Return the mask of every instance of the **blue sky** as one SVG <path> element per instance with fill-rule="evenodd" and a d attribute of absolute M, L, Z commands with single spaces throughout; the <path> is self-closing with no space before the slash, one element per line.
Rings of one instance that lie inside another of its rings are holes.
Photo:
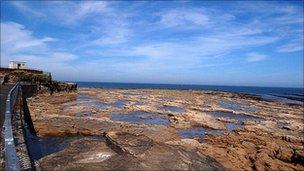
<path fill-rule="evenodd" d="M 210 1 L 206 2 L 177 2 L 171 1 L 155 2 L 135 1 L 131 2 L 121 1 L 40 1 L 1 1 L 1 66 L 7 66 L 9 60 L 23 60 L 28 62 L 29 67 L 40 69 L 52 72 L 54 78 L 60 80 L 112 82 L 167 83 L 190 84 L 264 86 L 295 87 L 303 87 L 303 1 L 281 2 L 265 2 L 261 1 L 239 2 Z"/>

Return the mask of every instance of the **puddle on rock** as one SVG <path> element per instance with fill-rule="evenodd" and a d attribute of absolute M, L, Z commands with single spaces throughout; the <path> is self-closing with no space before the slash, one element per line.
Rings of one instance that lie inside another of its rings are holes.
<path fill-rule="evenodd" d="M 82 138 L 89 138 L 93 140 L 100 140 L 104 141 L 104 137 L 102 136 L 82 136 L 80 135 L 76 136 L 72 136 L 52 137 L 40 137 L 36 136 L 29 131 L 29 129 L 26 129 L 26 137 L 27 145 L 30 157 L 34 160 L 38 160 L 46 156 L 63 150 L 68 147 L 71 142 Z"/>
<path fill-rule="evenodd" d="M 82 112 L 77 112 L 76 111 L 75 116 L 79 117 L 88 116 L 92 116 L 94 113 L 90 111 L 80 111 Z"/>
<path fill-rule="evenodd" d="M 261 98 L 266 101 L 273 102 L 278 102 L 290 104 L 294 104 L 303 105 L 303 102 L 300 101 L 302 100 L 298 101 L 300 100 L 293 100 L 295 99 L 291 96 L 293 95 L 289 96 L 287 95 L 283 96 L 272 94 L 264 94 L 260 95 Z M 301 96 L 300 98 L 301 100 L 302 99 Z M 298 99 L 299 97 L 297 98 Z"/>
<path fill-rule="evenodd" d="M 253 121 L 259 122 L 263 120 L 263 119 L 258 117 L 249 115 L 241 114 L 234 114 L 233 112 L 217 111 L 213 111 L 211 112 L 207 112 L 207 114 L 217 118 L 236 119 L 235 120 L 239 121 L 237 122 Z"/>
<path fill-rule="evenodd" d="M 231 131 L 239 129 L 242 129 L 244 126 L 240 124 L 232 123 L 226 123 L 226 125 L 227 131 L 231 132 Z"/>
<path fill-rule="evenodd" d="M 180 107 L 174 106 L 172 106 L 166 105 L 161 108 L 164 109 L 166 111 L 174 112 L 178 113 L 182 113 L 185 112 L 185 109 Z"/>
<path fill-rule="evenodd" d="M 43 157 L 60 151 L 66 148 L 69 144 L 71 142 L 77 138 L 73 137 L 48 137 L 42 138 L 36 137 L 32 137 L 27 139 L 27 144 L 29 150 L 29 154 L 33 160 L 38 160 Z"/>
<path fill-rule="evenodd" d="M 109 107 L 109 105 L 107 103 L 103 102 L 101 102 L 98 98 L 87 95 L 85 95 L 81 94 L 77 96 L 77 104 L 75 105 L 80 106 L 88 106 L 93 107 L 99 109 L 105 109 Z"/>
<path fill-rule="evenodd" d="M 103 102 L 102 102 L 97 98 L 92 96 L 81 94 L 80 93 L 77 97 L 76 102 L 76 104 L 70 105 L 65 105 L 63 109 L 66 110 L 67 110 L 74 107 L 92 107 L 98 110 L 99 109 L 105 109 L 109 108 L 109 105 L 107 103 Z"/>
<path fill-rule="evenodd" d="M 200 127 L 196 127 L 184 129 L 180 129 L 179 132 L 180 136 L 183 138 L 203 138 L 207 135 L 220 135 L 225 133 L 226 132 L 230 132 L 239 129 L 243 128 L 243 126 L 239 124 L 231 123 L 226 123 L 227 130 L 217 130 L 205 128 Z"/>
<path fill-rule="evenodd" d="M 231 110 L 247 112 L 257 112 L 260 110 L 257 107 L 251 106 L 248 104 L 243 104 L 235 101 L 227 100 L 219 100 L 219 102 L 220 106 L 226 109 Z"/>
<path fill-rule="evenodd" d="M 193 127 L 195 128 L 191 128 L 183 129 L 179 130 L 179 134 L 180 134 L 182 138 L 194 138 L 199 137 L 197 138 L 202 138 L 209 134 L 218 135 L 222 134 L 226 131 L 222 130 L 215 130 L 199 127 Z"/>
<path fill-rule="evenodd" d="M 100 162 L 104 161 L 108 159 L 114 155 L 114 153 L 106 152 L 96 152 L 95 154 L 87 155 L 86 155 L 84 159 L 79 160 L 78 163 L 96 163 L 97 161 Z"/>
<path fill-rule="evenodd" d="M 179 130 L 179 133 L 182 138 L 188 138 L 203 137 L 206 135 L 206 129 L 204 128 L 199 127 L 201 128 L 196 127 L 198 128 L 191 128 L 183 129 Z"/>
<path fill-rule="evenodd" d="M 143 102 L 138 102 L 140 101 L 136 102 L 135 101 L 134 105 L 140 105 L 138 106 L 145 105 L 145 103 Z"/>
<path fill-rule="evenodd" d="M 111 116 L 111 120 L 115 121 L 119 121 L 132 123 L 141 124 L 148 124 L 163 125 L 167 125 L 170 123 L 168 119 L 164 116 L 158 114 L 146 112 L 144 111 L 133 111 L 135 112 L 125 113 L 127 114 L 117 113 L 112 113 Z"/>
<path fill-rule="evenodd" d="M 122 109 L 126 106 L 126 101 L 122 100 L 118 100 L 112 104 L 117 108 Z"/>
<path fill-rule="evenodd" d="M 138 93 L 132 92 L 127 92 L 123 93 L 123 95 L 128 96 L 141 96 L 143 95 Z"/>

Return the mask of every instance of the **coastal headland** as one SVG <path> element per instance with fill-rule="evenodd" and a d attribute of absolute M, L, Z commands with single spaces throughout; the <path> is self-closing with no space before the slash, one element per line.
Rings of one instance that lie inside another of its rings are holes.
<path fill-rule="evenodd" d="M 248 95 L 224 92 L 206 91 L 146 89 L 113 89 L 81 88 L 74 92 L 61 92 L 51 95 L 47 93 L 42 93 L 28 99 L 28 106 L 37 137 L 32 139 L 32 146 L 35 146 L 36 151 L 30 148 L 30 153 L 36 160 L 37 166 L 42 170 L 95 170 L 99 168 L 114 169 L 129 169 L 144 170 L 159 169 L 226 170 L 304 170 L 304 153 L 303 144 L 304 130 L 303 105 L 292 105 L 281 102 L 270 102 Z"/>
<path fill-rule="evenodd" d="M 165 171 L 169 170 L 186 171 L 190 170 L 209 171 L 304 171 L 304 11 L 303 0 L 272 0 L 268 1 L 250 0 L 237 1 L 201 0 L 183 1 L 125 0 L 1 0 L 0 49 L 0 171 L 101 171 L 106 170 L 131 171 Z"/>

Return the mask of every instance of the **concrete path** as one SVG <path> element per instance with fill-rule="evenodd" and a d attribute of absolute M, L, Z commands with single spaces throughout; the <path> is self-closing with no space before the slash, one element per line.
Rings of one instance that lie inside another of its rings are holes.
<path fill-rule="evenodd" d="M 7 96 L 9 92 L 14 85 L 13 84 L 10 84 L 6 85 L 0 85 L 0 123 L 1 125 L 0 130 L 2 133 L 2 127 L 4 122 L 5 114 L 5 109 Z M 1 136 L 0 140 L 2 138 Z"/>

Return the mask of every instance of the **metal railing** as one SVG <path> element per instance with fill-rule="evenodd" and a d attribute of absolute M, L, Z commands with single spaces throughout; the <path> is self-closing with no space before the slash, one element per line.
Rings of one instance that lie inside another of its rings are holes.
<path fill-rule="evenodd" d="M 3 126 L 4 145 L 5 163 L 5 170 L 8 171 L 19 171 L 21 167 L 20 166 L 19 160 L 17 154 L 16 148 L 14 140 L 12 122 L 13 108 L 18 97 L 19 93 L 21 93 L 21 88 L 20 83 L 17 83 L 9 92 L 7 97 L 6 104 L 5 120 Z"/>
<path fill-rule="evenodd" d="M 4 77 L 0 77 L 0 84 L 1 86 L 4 82 Z"/>

